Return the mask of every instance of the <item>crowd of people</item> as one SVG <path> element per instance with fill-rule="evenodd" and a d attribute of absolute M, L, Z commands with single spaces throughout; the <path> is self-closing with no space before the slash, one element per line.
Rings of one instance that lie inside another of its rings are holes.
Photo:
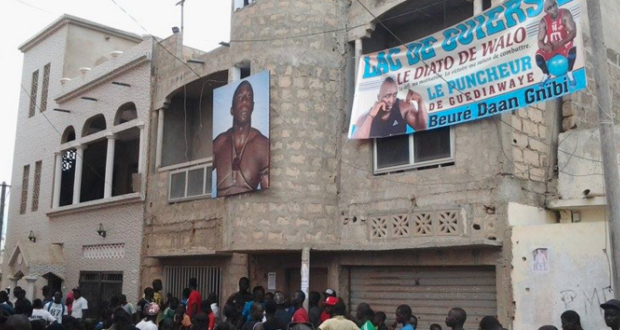
<path fill-rule="evenodd" d="M 79 288 L 75 288 L 64 297 L 61 291 L 54 292 L 47 286 L 43 288 L 43 299 L 34 299 L 31 303 L 26 297 L 26 292 L 19 286 L 13 290 L 14 300 L 9 299 L 10 291 L 0 291 L 0 330 L 289 330 L 418 330 L 418 319 L 408 305 L 400 305 L 394 310 L 395 321 L 388 325 L 386 312 L 373 310 L 369 303 L 360 303 L 352 313 L 348 311 L 346 305 L 331 288 L 322 293 L 313 291 L 308 294 L 308 310 L 303 306 L 307 295 L 302 291 L 296 291 L 289 302 L 283 292 L 266 292 L 262 286 L 256 286 L 250 293 L 248 277 L 239 279 L 239 291 L 231 295 L 220 309 L 216 294 L 210 292 L 204 301 L 195 278 L 190 278 L 188 288 L 183 290 L 181 300 L 169 293 L 164 301 L 162 294 L 162 280 L 153 281 L 152 286 L 144 289 L 143 296 L 135 306 L 123 295 L 111 297 L 101 309 L 98 319 L 87 318 L 88 305 Z M 467 319 L 467 313 L 463 308 L 455 307 L 448 311 L 444 325 L 430 324 L 430 330 L 463 330 Z M 601 305 L 606 325 L 613 330 L 620 330 L 620 301 L 613 299 Z M 580 316 L 574 311 L 563 312 L 560 318 L 563 330 L 582 330 Z M 495 316 L 484 316 L 479 323 L 478 330 L 505 330 Z M 537 330 L 559 330 L 553 325 L 544 325 Z"/>

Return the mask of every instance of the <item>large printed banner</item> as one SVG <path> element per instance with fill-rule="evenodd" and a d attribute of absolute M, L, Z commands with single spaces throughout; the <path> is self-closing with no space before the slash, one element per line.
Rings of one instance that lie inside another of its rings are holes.
<path fill-rule="evenodd" d="M 528 106 L 532 104 L 557 98 L 586 88 L 586 79 L 581 32 L 581 0 L 510 0 L 466 21 L 417 41 L 371 54 L 363 55 L 359 64 L 351 122 L 348 136 L 355 140 L 404 134 L 447 126 L 479 119 Z"/>

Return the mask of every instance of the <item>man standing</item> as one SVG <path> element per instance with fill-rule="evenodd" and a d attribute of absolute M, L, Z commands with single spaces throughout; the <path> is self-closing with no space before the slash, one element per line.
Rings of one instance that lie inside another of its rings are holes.
<path fill-rule="evenodd" d="M 321 323 L 331 318 L 331 310 L 335 304 L 338 300 L 336 294 L 336 292 L 332 289 L 327 288 L 323 293 L 324 297 L 324 305 L 323 310 L 320 317 L 320 321 Z M 331 299 L 332 303 L 331 304 L 327 304 L 327 300 L 331 297 L 336 299 Z M 328 311 L 327 312 L 328 307 L 328 305 L 330 310 Z"/>
<path fill-rule="evenodd" d="M 84 314 L 88 309 L 88 304 L 87 300 L 83 297 L 81 295 L 81 291 L 79 288 L 75 288 L 71 291 L 73 292 L 74 300 L 72 305 L 72 309 L 71 316 L 77 320 L 78 324 L 84 316 Z"/>
<path fill-rule="evenodd" d="M 274 301 L 277 305 L 275 315 L 275 317 L 286 329 L 290 323 L 292 315 L 287 312 L 285 308 L 286 299 L 285 294 L 277 290 L 274 294 Z"/>
<path fill-rule="evenodd" d="M 158 326 L 155 323 L 155 321 L 160 309 L 158 304 L 154 303 L 151 303 L 145 306 L 145 313 L 146 315 L 144 319 L 136 325 L 136 328 L 143 330 L 158 330 Z"/>
<path fill-rule="evenodd" d="M 397 99 L 398 87 L 393 78 L 387 77 L 383 82 L 380 88 L 377 100 L 372 108 L 367 113 L 363 114 L 358 118 L 353 138 L 358 139 L 365 139 L 379 137 L 385 137 L 394 135 L 405 134 L 407 125 L 417 131 L 427 129 L 428 113 L 426 107 L 421 95 L 411 90 L 408 91 L 406 100 Z M 412 101 L 416 102 L 418 106 L 417 111 L 411 103 Z"/>
<path fill-rule="evenodd" d="M 44 305 L 53 300 L 52 293 L 53 295 L 51 287 L 47 285 L 46 285 L 42 287 L 43 301 L 43 305 Z"/>
<path fill-rule="evenodd" d="M 261 304 L 264 309 L 265 303 L 264 299 L 265 293 L 265 289 L 261 286 L 257 286 L 252 289 L 253 296 L 253 301 L 248 302 L 246 303 L 242 312 L 243 317 L 244 317 L 246 322 L 251 320 L 251 308 L 253 304 L 253 303 L 257 303 Z"/>
<path fill-rule="evenodd" d="M 126 295 L 122 294 L 121 296 L 120 294 L 119 302 L 120 306 L 130 315 L 132 320 L 136 319 L 135 318 L 136 310 L 134 306 L 130 303 L 127 300 L 127 299 Z"/>
<path fill-rule="evenodd" d="M 253 300 L 253 295 L 249 291 L 249 287 L 250 283 L 247 277 L 240 278 L 238 283 L 239 291 L 233 294 L 228 298 L 227 303 L 234 305 L 240 315 L 242 312 L 246 302 Z"/>
<path fill-rule="evenodd" d="M 356 309 L 356 318 L 361 330 L 376 330 L 372 322 L 374 315 L 373 311 L 368 303 L 360 303 Z"/>
<path fill-rule="evenodd" d="M 395 315 L 396 317 L 396 322 L 394 323 L 399 323 L 403 325 L 401 329 L 402 330 L 415 330 L 410 321 L 412 315 L 412 311 L 409 305 L 401 305 L 397 307 Z M 395 328 L 393 325 L 393 329 Z"/>
<path fill-rule="evenodd" d="M 144 289 L 143 294 L 143 298 L 138 302 L 137 307 L 137 315 L 138 321 L 146 316 L 146 309 L 150 303 L 154 302 L 153 300 L 154 294 L 154 290 L 150 287 L 148 287 Z"/>
<path fill-rule="evenodd" d="M 544 3 L 544 10 L 546 14 L 539 23 L 538 42 L 539 49 L 536 54 L 536 61 L 538 66 L 542 71 L 544 76 L 540 84 L 542 88 L 551 77 L 547 67 L 547 63 L 553 56 L 560 55 L 568 59 L 568 71 L 567 75 L 571 86 L 575 86 L 576 82 L 572 72 L 577 56 L 576 49 L 573 45 L 573 41 L 577 35 L 575 22 L 570 11 L 566 9 L 560 9 L 556 0 L 546 0 Z"/>
<path fill-rule="evenodd" d="M 293 303 L 295 310 L 293 315 L 291 323 L 308 323 L 310 322 L 307 310 L 303 306 L 306 297 L 304 292 L 300 290 L 295 292 Z"/>
<path fill-rule="evenodd" d="M 214 157 L 213 166 L 217 173 L 217 196 L 225 196 L 257 190 L 260 184 L 261 189 L 269 189 L 269 139 L 256 129 L 251 127 L 251 116 L 254 109 L 254 92 L 250 82 L 244 81 L 239 84 L 233 95 L 231 114 L 233 118 L 232 128 L 217 136 L 213 142 Z"/>
<path fill-rule="evenodd" d="M 447 317 L 446 318 L 445 322 L 447 326 L 451 328 L 453 330 L 463 330 L 463 327 L 465 322 L 467 318 L 467 315 L 464 309 L 457 307 L 455 307 L 450 310 Z"/>
<path fill-rule="evenodd" d="M 321 311 L 318 305 L 318 304 L 320 300 L 320 293 L 315 291 L 313 291 L 309 293 L 309 308 L 308 312 L 310 320 L 316 330 L 320 324 L 321 322 Z"/>
<path fill-rule="evenodd" d="M 41 320 L 45 322 L 44 324 L 47 325 L 57 321 L 56 317 L 54 317 L 51 313 L 44 309 L 43 308 L 43 302 L 39 299 L 35 299 L 33 302 L 33 308 L 30 318 L 29 316 L 29 320 L 33 321 L 34 320 Z"/>
<path fill-rule="evenodd" d="M 197 278 L 189 278 L 189 287 L 191 291 L 188 299 L 187 308 L 186 314 L 191 318 L 196 313 L 200 312 L 202 299 L 201 293 L 197 289 Z"/>
<path fill-rule="evenodd" d="M 254 302 L 251 306 L 251 314 L 250 320 L 243 325 L 242 330 L 264 330 L 262 321 L 264 309 L 262 304 Z"/>
<path fill-rule="evenodd" d="M 333 308 L 332 317 L 321 324 L 319 327 L 320 330 L 359 330 L 359 328 L 354 322 L 349 320 L 344 316 L 346 313 L 346 308 L 345 304 L 341 301 L 337 301 Z M 335 300 L 338 298 L 331 297 Z"/>
<path fill-rule="evenodd" d="M 604 310 L 604 317 L 606 325 L 613 330 L 620 330 L 620 300 L 612 299 L 599 306 Z"/>
<path fill-rule="evenodd" d="M 15 314 L 19 314 L 28 315 L 31 313 L 32 309 L 32 305 L 30 301 L 25 297 L 27 292 L 20 287 L 16 287 L 14 291 L 14 295 L 15 295 L 17 299 L 15 302 Z"/>
<path fill-rule="evenodd" d="M 59 324 L 62 324 L 63 315 L 64 316 L 68 315 L 68 308 L 62 302 L 62 294 L 59 290 L 54 293 L 53 301 L 49 302 L 44 306 L 44 310 L 48 311 L 52 316 L 54 316 Z"/>
<path fill-rule="evenodd" d="M 3 291 L 0 291 L 0 309 L 7 312 L 9 315 L 13 315 L 14 314 L 14 310 L 12 306 L 10 305 L 9 304 L 9 297 L 7 291 Z"/>

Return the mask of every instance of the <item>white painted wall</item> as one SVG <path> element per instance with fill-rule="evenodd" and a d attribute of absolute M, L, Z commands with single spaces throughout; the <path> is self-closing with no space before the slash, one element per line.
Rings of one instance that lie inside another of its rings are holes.
<path fill-rule="evenodd" d="M 513 329 L 535 329 L 546 324 L 552 324 L 561 329 L 560 314 L 567 310 L 573 310 L 580 314 L 584 329 L 606 329 L 599 305 L 612 297 L 609 289 L 611 276 L 607 257 L 603 250 L 608 248 L 606 241 L 605 221 L 576 223 L 518 226 L 514 227 L 512 232 L 513 256 L 512 285 L 516 308 Z M 542 273 L 533 272 L 532 251 L 538 248 L 548 248 L 550 272 Z M 520 222 L 520 218 L 513 222 Z"/>

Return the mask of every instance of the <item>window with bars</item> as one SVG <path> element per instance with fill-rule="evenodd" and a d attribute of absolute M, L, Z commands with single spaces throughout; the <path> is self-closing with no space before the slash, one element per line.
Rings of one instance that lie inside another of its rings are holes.
<path fill-rule="evenodd" d="M 30 165 L 25 165 L 23 169 L 22 188 L 21 193 L 21 197 L 20 214 L 24 214 L 26 213 L 27 205 L 28 187 L 29 181 L 29 175 Z"/>
<path fill-rule="evenodd" d="M 35 169 L 33 187 L 32 208 L 32 212 L 38 211 L 39 201 L 40 187 L 41 179 L 42 165 L 42 161 L 37 161 L 35 164 Z"/>
<path fill-rule="evenodd" d="M 211 196 L 212 176 L 212 167 L 209 165 L 203 165 L 201 166 L 183 169 L 171 172 L 169 180 L 169 201 L 173 202 Z"/>
<path fill-rule="evenodd" d="M 38 87 L 39 70 L 37 70 L 32 74 L 32 78 L 30 96 L 29 117 L 31 117 L 35 115 L 36 103 Z"/>
<path fill-rule="evenodd" d="M 47 108 L 47 102 L 49 87 L 50 72 L 51 68 L 51 63 L 49 63 L 44 66 L 42 90 L 40 104 L 40 111 L 42 112 L 46 110 Z"/>

